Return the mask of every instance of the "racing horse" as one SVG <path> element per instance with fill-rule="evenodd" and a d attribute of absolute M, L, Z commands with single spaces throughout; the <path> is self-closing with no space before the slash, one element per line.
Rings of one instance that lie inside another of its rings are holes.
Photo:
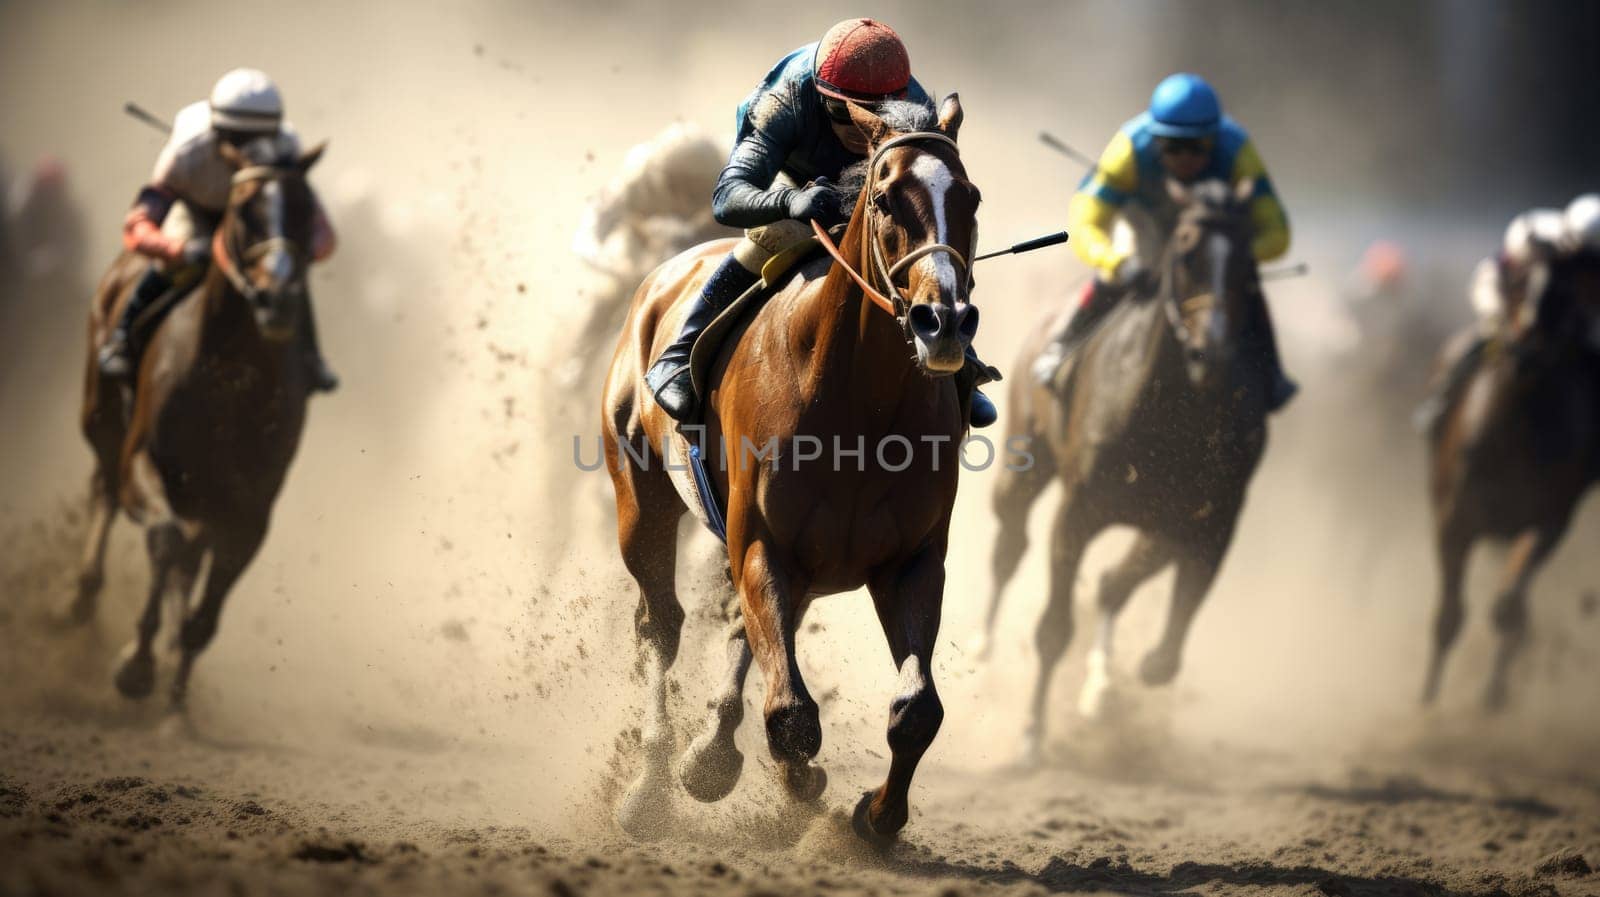
<path fill-rule="evenodd" d="M 1250 315 L 1266 313 L 1250 245 L 1249 195 L 1255 184 L 1206 181 L 1187 188 L 1171 182 L 1167 187 L 1179 210 L 1173 234 L 1162 252 L 1155 291 L 1121 303 L 1077 349 L 1058 395 L 1024 377 L 1013 382 L 1006 440 L 1026 440 L 1035 463 L 1003 469 L 992 498 L 1000 525 L 992 558 L 993 589 L 981 644 L 988 646 L 1003 593 L 1027 548 L 1026 515 L 1052 478 L 1064 486 L 1050 539 L 1051 589 L 1035 634 L 1039 662 L 1024 745 L 1025 758 L 1037 758 L 1051 676 L 1072 638 L 1075 583 L 1083 553 L 1099 532 L 1118 523 L 1136 528 L 1136 540 L 1121 562 L 1102 577 L 1098 589 L 1099 627 L 1078 709 L 1088 718 L 1101 714 L 1111 686 L 1112 639 L 1117 615 L 1139 585 L 1172 563 L 1178 569 L 1164 634 L 1140 664 L 1140 676 L 1149 686 L 1169 683 L 1178 672 L 1186 633 L 1222 562 L 1266 441 L 1267 407 L 1259 358 L 1244 341 Z M 1035 336 L 1017 364 L 1030 365 L 1044 342 Z"/>
<path fill-rule="evenodd" d="M 729 630 L 729 667 L 704 732 L 687 749 L 677 773 L 689 794 L 702 801 L 720 800 L 736 785 L 744 761 L 732 738 L 743 712 L 742 688 L 752 655 L 764 678 L 766 740 L 788 793 L 803 806 L 821 797 L 827 775 L 812 762 L 822 743 L 818 709 L 796 662 L 796 631 L 812 598 L 867 586 L 899 676 L 887 731 L 892 757 L 886 781 L 857 802 L 853 819 L 858 835 L 876 844 L 892 840 L 907 821 L 909 783 L 944 718 L 932 664 L 945 580 L 945 558 L 971 386 L 962 358 L 978 324 L 968 273 L 980 192 L 968 179 L 955 142 L 963 110 L 953 94 L 933 113 L 905 103 L 875 113 L 852 106 L 852 120 L 870 147 L 863 188 L 833 257 L 809 260 L 773 294 L 741 336 L 722 346 L 709 376 L 703 439 L 724 461 L 711 466 L 709 491 L 725 512 L 727 559 L 743 623 Z M 675 535 L 686 508 L 705 515 L 685 472 L 667 468 L 682 437 L 642 384 L 648 361 L 678 332 L 682 306 L 732 246 L 724 240 L 690 250 L 658 269 L 639 287 L 614 357 L 603 396 L 602 423 L 608 468 L 615 488 L 621 556 L 640 589 L 636 623 L 648 683 L 643 772 L 620 801 L 618 822 L 638 837 L 658 834 L 670 820 L 672 730 L 666 707 L 668 671 L 677 655 L 684 612 L 675 590 Z M 772 445 L 777 454 L 763 458 L 748 449 Z"/>
<path fill-rule="evenodd" d="M 80 624 L 93 617 L 102 583 L 107 537 L 119 509 L 143 526 L 152 575 L 135 639 L 124 651 L 113 681 L 128 698 L 148 697 L 155 683 L 154 639 L 160 627 L 163 598 L 172 589 L 181 617 L 177 640 L 178 664 L 170 689 L 173 708 L 182 709 L 193 663 L 214 636 L 224 600 L 263 542 L 272 509 L 300 440 L 310 386 L 295 338 L 306 290 L 315 203 L 305 176 L 325 149 L 321 145 L 296 158 L 269 157 L 270 140 L 238 148 L 222 143 L 218 149 L 234 169 L 227 206 L 213 234 L 211 264 L 196 287 L 180 300 L 147 340 L 132 389 L 102 376 L 95 359 L 147 261 L 127 252 L 116 260 L 96 291 L 89 315 L 88 358 L 80 426 L 96 457 L 90 484 L 90 526 L 76 594 L 64 615 Z M 197 603 L 190 607 L 202 560 L 211 560 Z"/>
<path fill-rule="evenodd" d="M 1528 590 L 1534 576 L 1560 541 L 1582 496 L 1600 477 L 1600 258 L 1591 253 L 1553 261 L 1532 276 L 1545 287 L 1531 286 L 1526 295 L 1540 297 L 1527 333 L 1509 343 L 1497 342 L 1429 435 L 1430 481 L 1436 551 L 1441 574 L 1439 600 L 1422 698 L 1425 705 L 1436 700 L 1446 659 L 1464 621 L 1463 590 L 1466 565 L 1473 545 L 1484 538 L 1509 543 L 1510 549 L 1490 615 L 1499 639 L 1483 701 L 1489 709 L 1501 709 L 1507 701 L 1509 672 L 1526 639 Z M 1451 346 L 1440 357 L 1452 357 Z"/>

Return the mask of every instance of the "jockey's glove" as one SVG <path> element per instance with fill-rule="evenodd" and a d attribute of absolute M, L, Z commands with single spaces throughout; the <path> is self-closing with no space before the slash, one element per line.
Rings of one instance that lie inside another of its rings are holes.
<path fill-rule="evenodd" d="M 203 237 L 193 237 L 184 242 L 177 258 L 183 265 L 200 265 L 209 261 L 211 250 L 211 241 Z"/>
<path fill-rule="evenodd" d="M 790 195 L 788 202 L 788 210 L 790 218 L 806 221 L 814 220 L 827 227 L 847 221 L 842 209 L 841 196 L 836 186 L 828 179 L 824 177 L 815 180 Z"/>

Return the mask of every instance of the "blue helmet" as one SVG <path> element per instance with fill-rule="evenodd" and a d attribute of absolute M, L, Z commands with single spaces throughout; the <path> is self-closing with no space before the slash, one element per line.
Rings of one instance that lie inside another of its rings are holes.
<path fill-rule="evenodd" d="M 1152 122 L 1149 130 L 1157 137 L 1201 138 L 1213 135 L 1218 129 L 1222 115 L 1220 102 L 1213 88 L 1202 77 L 1187 73 L 1177 73 L 1169 76 L 1160 82 L 1152 94 L 1149 111 Z"/>

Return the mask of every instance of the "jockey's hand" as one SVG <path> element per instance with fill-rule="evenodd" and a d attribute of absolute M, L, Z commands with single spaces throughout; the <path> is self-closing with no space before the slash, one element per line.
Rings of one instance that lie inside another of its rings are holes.
<path fill-rule="evenodd" d="M 827 178 L 817 178 L 805 187 L 794 192 L 789 198 L 788 209 L 791 218 L 806 221 L 814 220 L 826 227 L 841 223 L 847 220 L 842 210 L 840 193 L 835 185 Z"/>
<path fill-rule="evenodd" d="M 211 241 L 203 237 L 194 237 L 184 242 L 175 260 L 187 265 L 197 265 L 206 263 L 209 259 L 211 250 Z"/>

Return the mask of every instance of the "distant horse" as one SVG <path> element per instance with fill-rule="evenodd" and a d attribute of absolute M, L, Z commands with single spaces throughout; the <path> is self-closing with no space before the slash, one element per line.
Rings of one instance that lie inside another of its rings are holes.
<path fill-rule="evenodd" d="M 739 595 L 744 627 L 730 631 L 730 666 L 705 733 L 690 746 L 679 772 L 684 786 L 699 801 L 718 801 L 735 787 L 744 759 L 732 740 L 743 711 L 741 692 L 753 652 L 766 684 L 764 711 L 768 744 L 790 795 L 804 803 L 820 797 L 827 776 L 811 762 L 822 744 L 817 704 L 805 687 L 796 658 L 796 630 L 812 597 L 868 586 L 899 674 L 899 687 L 890 709 L 888 779 L 856 805 L 856 831 L 873 842 L 893 838 L 908 820 L 908 790 L 915 768 L 940 727 L 944 711 L 933 682 L 932 658 L 940 619 L 948 539 L 971 384 L 958 372 L 977 325 L 966 267 L 974 239 L 978 190 L 968 181 L 955 141 L 963 111 L 954 94 L 927 120 L 893 124 L 853 106 L 853 120 L 870 145 L 867 181 L 840 244 L 842 265 L 814 260 L 772 296 L 741 337 L 723 347 L 709 377 L 705 442 L 729 461 L 711 465 L 714 498 L 725 507 L 730 575 Z M 675 533 L 687 506 L 703 514 L 688 474 L 665 467 L 682 445 L 672 422 L 651 399 L 641 377 L 659 348 L 677 333 L 684 303 L 731 247 L 725 241 L 693 249 L 657 270 L 637 292 L 604 392 L 601 423 L 617 502 L 621 556 L 640 589 L 636 626 L 647 660 L 649 699 L 644 772 L 618 808 L 621 825 L 634 834 L 657 834 L 666 822 L 672 731 L 666 708 L 668 671 L 677 654 L 684 613 L 675 591 Z M 771 463 L 745 450 L 771 443 L 777 448 Z"/>
<path fill-rule="evenodd" d="M 1146 684 L 1163 685 L 1176 677 L 1188 626 L 1211 585 L 1232 538 L 1249 483 L 1265 448 L 1267 405 L 1260 360 L 1240 346 L 1248 317 L 1265 312 L 1251 246 L 1247 195 L 1214 181 L 1187 187 L 1168 187 L 1181 211 L 1160 263 L 1160 284 L 1154 296 L 1129 297 L 1076 350 L 1059 397 L 1025 377 L 1013 381 L 1006 437 L 1028 439 L 1035 462 L 1030 469 L 1002 471 L 993 498 L 1000 525 L 993 556 L 993 592 L 985 626 L 985 645 L 992 632 L 1002 593 L 1027 549 L 1026 516 L 1043 489 L 1057 477 L 1065 488 L 1051 537 L 1051 590 L 1035 635 L 1039 659 L 1025 753 L 1037 756 L 1051 675 L 1072 638 L 1075 581 L 1085 549 L 1099 532 L 1118 523 L 1137 528 L 1138 538 L 1121 563 L 1103 576 L 1099 589 L 1100 625 L 1079 707 L 1087 717 L 1099 714 L 1109 688 L 1114 619 L 1139 585 L 1173 562 L 1178 573 L 1164 636 L 1139 668 Z M 1016 364 L 1027 370 L 1043 343 L 1037 336 Z"/>
<path fill-rule="evenodd" d="M 171 693 L 173 707 L 182 707 L 193 662 L 214 636 L 223 601 L 264 540 L 273 506 L 299 442 L 310 387 L 296 334 L 305 295 L 315 204 L 305 176 L 323 152 L 322 145 L 296 159 L 255 159 L 226 143 L 221 154 L 236 168 L 227 207 L 214 234 L 210 271 L 148 337 L 133 390 L 101 376 L 95 358 L 147 261 L 129 253 L 118 258 L 98 287 L 89 318 L 87 369 L 80 425 L 97 458 L 90 486 L 90 527 L 76 596 L 66 613 L 70 621 L 85 622 L 93 616 L 102 582 L 107 535 L 119 508 L 143 525 L 153 576 L 135 640 L 124 652 L 114 682 L 128 698 L 145 698 L 154 687 L 153 641 L 160 625 L 162 597 L 175 588 L 183 614 L 177 642 L 181 651 Z M 187 606 L 204 556 L 211 562 L 197 606 Z"/>
<path fill-rule="evenodd" d="M 1600 258 L 1590 255 L 1551 262 L 1546 289 L 1528 292 L 1542 297 L 1531 331 L 1511 346 L 1498 346 L 1490 352 L 1430 435 L 1431 489 L 1441 584 L 1432 651 L 1423 692 L 1423 703 L 1432 703 L 1439 691 L 1445 659 L 1461 628 L 1464 615 L 1462 592 L 1466 563 L 1474 543 L 1483 538 L 1508 541 L 1511 549 L 1491 615 L 1500 639 L 1483 701 L 1493 710 L 1506 704 L 1509 667 L 1525 641 L 1527 621 L 1526 594 L 1532 579 L 1562 537 L 1582 496 L 1600 477 Z"/>

